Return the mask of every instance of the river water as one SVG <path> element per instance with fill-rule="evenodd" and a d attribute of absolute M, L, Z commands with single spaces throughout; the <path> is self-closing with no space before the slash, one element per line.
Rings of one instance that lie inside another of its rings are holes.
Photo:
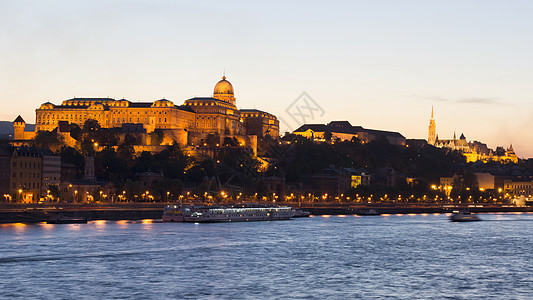
<path fill-rule="evenodd" d="M 369 216 L 317 216 L 287 221 L 207 224 L 161 223 L 149 221 L 93 221 L 86 224 L 47 225 L 0 224 L 0 298 L 47 299 L 350 299 L 358 298 L 421 299 L 533 299 L 533 214 L 519 214 L 482 214 L 483 222 L 461 223 L 449 222 L 446 214 Z"/>

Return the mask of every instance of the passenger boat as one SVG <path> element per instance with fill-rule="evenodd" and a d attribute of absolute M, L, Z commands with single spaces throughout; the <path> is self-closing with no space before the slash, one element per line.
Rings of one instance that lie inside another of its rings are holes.
<path fill-rule="evenodd" d="M 290 219 L 295 215 L 291 207 L 266 206 L 255 204 L 243 204 L 245 205 L 225 206 L 192 206 L 166 205 L 162 219 L 163 222 L 193 222 L 197 223 L 206 222 L 235 222 L 258 221 L 285 220 Z"/>
<path fill-rule="evenodd" d="M 455 222 L 464 222 L 481 221 L 481 219 L 474 214 L 471 213 L 466 211 L 454 211 L 450 217 L 450 221 Z"/>

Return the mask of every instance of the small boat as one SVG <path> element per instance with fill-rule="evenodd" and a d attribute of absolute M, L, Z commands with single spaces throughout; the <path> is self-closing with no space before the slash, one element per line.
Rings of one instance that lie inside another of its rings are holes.
<path fill-rule="evenodd" d="M 450 221 L 455 222 L 466 222 L 481 221 L 481 219 L 474 214 L 471 213 L 466 211 L 454 211 L 450 217 Z"/>
<path fill-rule="evenodd" d="M 85 218 L 75 218 L 60 216 L 56 216 L 58 217 L 53 217 L 49 218 L 46 222 L 48 224 L 83 224 L 87 223 L 88 220 Z"/>
<path fill-rule="evenodd" d="M 302 209 L 298 208 L 293 208 L 292 210 L 294 214 L 293 218 L 310 217 L 310 214 L 312 214 L 308 211 L 303 211 Z"/>
<path fill-rule="evenodd" d="M 362 209 L 357 211 L 356 214 L 360 216 L 377 216 L 381 215 L 377 210 L 373 209 L 369 208 L 371 209 Z"/>

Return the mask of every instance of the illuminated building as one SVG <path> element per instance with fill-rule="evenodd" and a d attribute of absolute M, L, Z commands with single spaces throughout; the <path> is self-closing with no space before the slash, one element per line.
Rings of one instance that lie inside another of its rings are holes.
<path fill-rule="evenodd" d="M 13 122 L 14 130 L 14 139 L 16 144 L 19 143 L 23 143 L 23 141 L 30 140 L 34 138 L 36 134 L 35 132 L 31 132 L 25 131 L 26 122 L 25 122 L 23 118 L 19 115 Z"/>
<path fill-rule="evenodd" d="M 8 170 L 9 174 L 8 189 L 3 191 L 4 200 L 16 202 L 35 202 L 40 199 L 42 190 L 42 156 L 39 150 L 35 148 L 23 147 L 7 147 L 0 150 L 1 161 L 9 160 L 9 166 Z"/>
<path fill-rule="evenodd" d="M 256 140 L 251 135 L 262 136 L 267 133 L 276 139 L 279 135 L 279 122 L 274 115 L 258 110 L 239 110 L 236 106 L 236 100 L 232 84 L 224 76 L 215 86 L 212 97 L 196 97 L 185 101 L 183 105 L 177 105 L 168 99 L 162 99 L 151 102 L 135 102 L 124 99 L 117 100 L 109 98 L 75 98 L 63 101 L 60 105 L 55 105 L 49 102 L 42 104 L 36 111 L 36 132 L 43 130 L 50 131 L 57 129 L 61 122 L 83 126 L 84 122 L 90 119 L 96 120 L 102 128 L 122 128 L 126 131 L 142 127 L 142 132 L 149 133 L 159 130 L 163 132 L 165 137 L 162 144 L 170 144 L 174 141 L 181 145 L 197 145 L 210 134 L 216 135 L 222 142 L 225 137 L 235 137 L 246 146 L 256 147 Z M 15 138 L 28 139 L 33 137 L 22 133 L 20 122 L 15 125 Z"/>
<path fill-rule="evenodd" d="M 436 125 L 434 117 L 433 108 L 432 106 L 432 109 L 430 121 L 428 129 L 428 144 L 435 145 L 436 139 Z"/>
<path fill-rule="evenodd" d="M 326 133 L 331 133 L 331 140 L 337 140 L 342 141 L 347 140 L 351 140 L 355 138 L 359 140 L 363 143 L 367 143 L 380 138 L 385 138 L 391 145 L 400 145 L 405 146 L 406 140 L 404 136 L 397 132 L 385 131 L 380 130 L 366 129 L 360 126 L 353 126 L 347 121 L 333 121 L 327 124 L 305 124 L 292 132 L 294 134 L 302 136 L 312 140 L 321 141 L 325 141 Z"/>
<path fill-rule="evenodd" d="M 461 152 L 466 159 L 467 162 L 485 161 L 497 161 L 518 163 L 518 158 L 511 144 L 509 148 L 503 153 L 495 154 L 493 150 L 488 148 L 486 144 L 476 141 L 467 141 L 467 140 L 463 133 L 458 140 L 454 131 L 453 139 L 439 139 L 436 129 L 436 125 L 432 108 L 430 123 L 428 130 L 428 144 L 432 145 L 439 148 L 443 148 Z"/>

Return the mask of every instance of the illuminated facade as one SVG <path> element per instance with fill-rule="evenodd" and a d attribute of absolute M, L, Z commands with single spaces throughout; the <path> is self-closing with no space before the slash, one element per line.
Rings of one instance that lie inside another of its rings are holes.
<path fill-rule="evenodd" d="M 9 166 L 8 170 L 9 174 L 9 180 L 3 191 L 3 200 L 10 202 L 34 202 L 40 199 L 42 188 L 42 156 L 38 149 L 25 147 L 9 147 L 0 150 L 0 155 L 4 161 L 9 161 Z"/>
<path fill-rule="evenodd" d="M 353 126 L 347 121 L 333 121 L 327 124 L 305 124 L 292 132 L 294 134 L 302 136 L 312 140 L 321 141 L 325 141 L 326 133 L 331 133 L 331 139 L 340 141 L 351 140 L 355 138 L 361 141 L 361 143 L 367 143 L 382 138 L 386 139 L 390 144 L 394 145 L 405 146 L 406 140 L 404 136 L 397 132 L 385 131 L 380 130 L 366 129 L 360 126 Z"/>
<path fill-rule="evenodd" d="M 246 143 L 246 135 L 254 135 L 263 136 L 266 132 L 276 139 L 279 135 L 279 122 L 274 115 L 258 110 L 239 110 L 236 105 L 233 86 L 224 76 L 215 86 L 212 97 L 196 97 L 185 101 L 183 105 L 175 105 L 171 100 L 163 99 L 152 102 L 134 102 L 123 99 L 117 100 L 109 98 L 75 98 L 63 101 L 61 105 L 55 105 L 49 102 L 42 104 L 36 111 L 36 123 L 35 132 L 42 131 L 51 131 L 57 128 L 62 121 L 83 126 L 84 122 L 90 119 L 96 120 L 102 128 L 130 128 L 142 125 L 143 130 L 147 133 L 159 130 L 169 133 L 172 139 L 183 145 L 193 145 L 210 134 L 218 136 L 221 140 L 225 137 L 238 137 Z M 26 137 L 21 126 L 15 125 L 15 139 L 32 139 L 35 134 Z"/>
<path fill-rule="evenodd" d="M 428 144 L 435 145 L 436 139 L 436 123 L 434 118 L 433 107 L 432 108 L 430 122 L 428 128 Z"/>
<path fill-rule="evenodd" d="M 467 162 L 485 161 L 497 161 L 518 163 L 518 158 L 511 144 L 504 154 L 496 155 L 494 151 L 488 148 L 486 144 L 476 141 L 467 141 L 467 140 L 463 133 L 458 140 L 456 137 L 455 131 L 454 133 L 453 139 L 439 139 L 436 129 L 436 125 L 433 113 L 433 107 L 432 109 L 430 123 L 428 129 L 428 144 L 432 145 L 439 148 L 444 148 L 461 152 L 466 159 Z"/>
<path fill-rule="evenodd" d="M 267 135 L 275 138 L 279 136 L 279 122 L 275 116 L 269 113 L 254 109 L 241 109 L 241 116 L 244 122 L 246 134 L 251 135 L 256 135 L 259 137 L 263 137 Z"/>
<path fill-rule="evenodd" d="M 18 140 L 21 141 L 26 140 L 30 140 L 35 138 L 36 132 L 26 131 L 25 130 L 26 123 L 25 122 L 21 116 L 20 115 L 14 120 L 13 124 L 14 128 L 14 140 Z"/>

